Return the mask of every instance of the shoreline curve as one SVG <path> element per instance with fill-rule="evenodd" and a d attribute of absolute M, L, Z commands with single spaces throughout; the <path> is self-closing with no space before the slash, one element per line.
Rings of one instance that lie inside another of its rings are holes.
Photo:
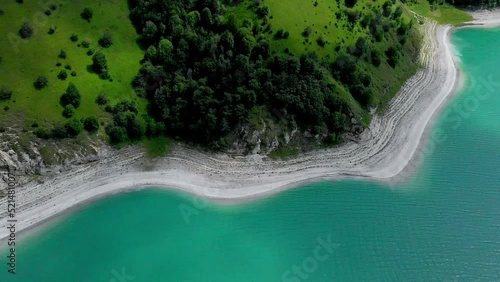
<path fill-rule="evenodd" d="M 146 159 L 143 152 L 132 146 L 118 151 L 104 149 L 98 161 L 81 165 L 67 172 L 38 181 L 33 181 L 16 188 L 17 233 L 24 232 L 68 211 L 108 195 L 150 187 L 173 189 L 183 191 L 204 198 L 225 203 L 237 203 L 257 199 L 308 183 L 324 180 L 363 179 L 387 183 L 396 183 L 404 180 L 415 171 L 425 156 L 424 149 L 433 126 L 444 107 L 457 92 L 463 78 L 459 74 L 458 65 L 451 51 L 450 33 L 455 29 L 450 26 L 438 26 L 435 22 L 427 21 L 422 28 L 424 39 L 421 54 L 422 68 L 403 85 L 384 113 L 375 115 L 370 126 L 363 134 L 359 142 L 350 142 L 338 148 L 320 150 L 306 153 L 294 159 L 285 161 L 265 160 L 256 155 L 233 157 L 227 155 L 201 152 L 183 145 L 176 145 L 169 156 L 153 160 Z M 487 28 L 500 25 L 500 10 L 471 13 L 475 19 L 469 27 Z M 0 200 L 0 226 L 7 226 L 7 197 Z M 0 242 L 10 235 L 5 227 L 0 232 Z"/>

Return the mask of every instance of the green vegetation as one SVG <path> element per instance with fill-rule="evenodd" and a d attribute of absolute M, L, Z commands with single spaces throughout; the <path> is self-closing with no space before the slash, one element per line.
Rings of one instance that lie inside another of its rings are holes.
<path fill-rule="evenodd" d="M 106 105 L 108 101 L 106 96 L 105 93 L 101 92 L 98 97 L 97 96 L 96 103 L 99 105 Z"/>
<path fill-rule="evenodd" d="M 347 0 L 341 1 L 319 0 L 202 0 L 182 1 L 109 0 L 105 1 L 77 1 L 67 5 L 28 3 L 19 6 L 14 1 L 2 4 L 0 28 L 7 36 L 0 37 L 0 76 L 3 80 L 0 92 L 1 119 L 7 119 L 14 114 L 22 116 L 36 126 L 30 131 L 40 138 L 64 138 L 77 136 L 84 129 L 89 132 L 105 131 L 112 143 L 138 142 L 146 136 L 151 139 L 145 142 L 154 156 L 164 151 L 170 139 L 162 137 L 166 135 L 206 145 L 213 149 L 223 149 L 240 136 L 243 128 L 272 132 L 282 136 L 295 128 L 319 137 L 327 146 L 343 143 L 343 133 L 354 128 L 353 119 L 365 126 L 369 126 L 371 110 L 384 108 L 406 79 L 417 71 L 421 37 L 414 12 L 447 23 L 460 24 L 471 19 L 469 15 L 440 0 Z M 300 150 L 280 147 L 272 153 L 272 157 L 285 157 L 297 154 Z M 457 0 L 455 4 L 464 5 L 470 2 Z"/>
<path fill-rule="evenodd" d="M 66 105 L 63 111 L 62 115 L 67 118 L 73 117 L 73 116 L 75 112 L 75 107 L 71 104 L 67 104 L 69 105 Z"/>
<path fill-rule="evenodd" d="M 9 108 L 9 111 L 0 112 L 0 120 L 12 120 L 12 115 L 20 116 L 29 121 L 37 121 L 49 134 L 56 125 L 65 123 L 66 119 L 62 115 L 64 108 L 60 103 L 61 94 L 65 93 L 70 82 L 76 86 L 81 96 L 80 104 L 73 117 L 80 120 L 92 115 L 106 123 L 111 121 L 111 116 L 107 113 L 95 101 L 100 92 L 105 92 L 110 103 L 114 104 L 125 99 L 135 102 L 142 116 L 146 108 L 146 100 L 138 98 L 130 84 L 137 73 L 144 53 L 136 43 L 138 37 L 130 21 L 127 0 L 108 0 L 106 1 L 73 1 L 60 6 L 53 1 L 27 1 L 21 5 L 13 1 L 3 1 L 1 7 L 5 12 L 1 17 L 0 26 L 3 36 L 0 37 L 0 56 L 4 59 L 0 65 L 0 86 L 4 85 L 12 94 L 11 99 L 0 99 L 0 109 Z M 88 49 L 78 47 L 70 38 L 73 34 L 78 35 L 79 39 L 95 43 L 107 32 L 111 33 L 113 43 L 109 48 L 103 49 L 95 44 L 90 45 L 96 51 L 100 51 L 105 54 L 108 66 L 108 72 L 113 81 L 100 79 L 92 67 L 92 56 L 87 55 Z M 23 40 L 19 32 L 25 21 L 29 22 L 34 32 L 29 39 Z M 40 76 L 47 77 L 48 85 L 39 90 L 35 89 L 33 82 Z M 85 8 L 93 9 L 93 15 L 90 23 L 83 20 L 80 15 Z M 49 17 L 43 13 L 47 8 L 53 11 Z M 66 64 L 72 66 L 70 71 L 65 69 Z M 51 29 L 55 30 L 52 35 L 47 32 Z"/>
<path fill-rule="evenodd" d="M 452 4 L 458 7 L 469 8 L 491 9 L 500 6 L 500 0 L 445 0 L 447 1 L 441 0 L 429 0 L 430 3 L 435 4 L 437 5 L 442 4 L 445 2 Z"/>
<path fill-rule="evenodd" d="M 107 62 L 107 60 L 104 54 L 100 51 L 96 52 L 98 53 L 95 53 L 92 59 L 93 64 L 92 65 L 93 70 L 103 79 L 105 79 L 109 78 Z"/>
<path fill-rule="evenodd" d="M 151 158 L 164 156 L 165 155 L 169 152 L 172 146 L 172 140 L 164 136 L 158 136 L 160 137 L 147 138 L 149 139 L 144 140 L 144 148 L 145 146 L 147 156 Z"/>
<path fill-rule="evenodd" d="M 113 107 L 107 106 L 105 109 L 113 115 L 113 123 L 108 125 L 105 132 L 109 135 L 111 142 L 116 144 L 128 141 L 138 141 L 146 134 L 151 122 L 154 123 L 156 129 L 156 123 L 148 118 L 148 124 L 142 119 L 137 116 L 138 110 L 134 102 L 122 101 L 117 104 Z M 151 136 L 161 132 L 156 132 L 147 135 Z"/>
<path fill-rule="evenodd" d="M 131 2 L 131 17 L 147 49 L 143 65 L 134 84 L 139 94 L 148 98 L 151 104 L 150 112 L 157 121 L 163 123 L 170 134 L 194 141 L 208 144 L 213 148 L 224 148 L 226 136 L 249 122 L 249 110 L 262 106 L 267 112 L 280 112 L 280 118 L 274 117 L 284 130 L 291 124 L 297 124 L 301 129 L 325 136 L 341 134 L 349 128 L 352 115 L 363 124 L 367 125 L 369 108 L 382 106 L 399 90 L 393 86 L 398 85 L 416 71 L 420 37 L 413 25 L 413 16 L 406 12 L 400 1 L 352 1 L 346 5 L 325 1 L 245 1 L 233 3 L 228 1 L 227 13 L 218 0 L 194 1 L 187 4 L 175 1 L 159 4 L 151 4 L 139 0 Z M 159 82 L 149 86 L 151 78 Z M 304 19 L 303 23 L 296 19 Z"/>
<path fill-rule="evenodd" d="M 13 93 L 12 92 L 7 86 L 3 85 L 0 90 L 0 101 L 4 100 L 8 100 L 11 99 Z"/>
<path fill-rule="evenodd" d="M 34 28 L 32 24 L 30 22 L 26 21 L 22 24 L 22 25 L 19 31 L 19 35 L 24 39 L 28 39 L 32 37 L 34 32 Z"/>
<path fill-rule="evenodd" d="M 284 160 L 292 158 L 297 156 L 300 152 L 300 150 L 296 148 L 278 148 L 270 153 L 269 156 L 272 159 L 279 159 Z"/>
<path fill-rule="evenodd" d="M 48 82 L 48 79 L 44 76 L 42 75 L 37 78 L 34 83 L 34 87 L 39 90 L 47 86 Z"/>
<path fill-rule="evenodd" d="M 60 70 L 60 71 L 57 77 L 61 80 L 66 80 L 68 75 L 67 76 L 67 71 L 65 70 Z"/>
<path fill-rule="evenodd" d="M 86 20 L 90 22 L 91 18 L 92 20 L 93 14 L 93 10 L 90 8 L 84 8 L 81 14 L 81 17 Z"/>
<path fill-rule="evenodd" d="M 440 5 L 437 1 L 415 0 L 413 1 L 408 1 L 407 5 L 410 10 L 418 14 L 418 15 L 433 19 L 442 24 L 451 24 L 457 26 L 463 25 L 466 22 L 472 21 L 473 19 L 471 15 L 449 4 L 442 3 L 442 0 Z M 433 4 L 428 3 L 432 2 Z"/>
<path fill-rule="evenodd" d="M 61 103 L 64 107 L 70 104 L 75 108 L 79 108 L 81 100 L 81 96 L 78 90 L 74 84 L 73 83 L 69 83 L 69 84 L 66 91 L 61 97 Z"/>
<path fill-rule="evenodd" d="M 110 32 L 106 32 L 98 41 L 101 46 L 105 48 L 110 48 L 113 43 L 113 41 L 112 36 Z"/>
<path fill-rule="evenodd" d="M 99 123 L 98 119 L 94 116 L 90 116 L 84 119 L 84 129 L 89 132 L 94 132 L 98 130 L 100 126 Z"/>

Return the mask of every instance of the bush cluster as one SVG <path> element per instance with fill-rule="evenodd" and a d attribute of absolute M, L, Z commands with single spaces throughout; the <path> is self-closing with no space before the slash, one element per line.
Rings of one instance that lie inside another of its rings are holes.
<path fill-rule="evenodd" d="M 138 111 L 135 104 L 131 102 L 126 101 L 122 101 L 113 107 L 107 107 L 107 110 L 113 114 L 113 124 L 106 126 L 106 132 L 109 136 L 112 143 L 120 143 L 129 140 L 133 141 L 142 139 L 146 132 L 146 125 L 144 121 L 137 116 Z"/>
<path fill-rule="evenodd" d="M 262 107 L 269 112 L 279 112 L 284 118 L 284 124 L 297 122 L 301 128 L 310 128 L 314 133 L 327 132 L 337 132 L 345 127 L 335 128 L 335 112 L 346 117 L 348 108 L 338 94 L 338 90 L 325 78 L 328 71 L 314 54 L 298 56 L 273 52 L 266 33 L 272 31 L 267 20 L 269 12 L 265 5 L 257 7 L 263 26 L 247 21 L 240 25 L 236 16 L 222 9 L 219 1 L 187 1 L 175 0 L 153 4 L 147 1 L 137 0 L 131 6 L 131 18 L 137 30 L 142 31 L 142 41 L 147 51 L 140 71 L 133 84 L 138 94 L 150 100 L 150 113 L 158 124 L 162 124 L 169 134 L 207 145 L 212 148 L 221 148 L 225 145 L 224 138 L 230 133 L 248 123 L 251 110 L 255 107 Z M 286 31 L 278 31 L 278 37 L 285 37 Z M 170 11 L 168 19 L 164 17 L 164 10 Z M 117 135 L 124 130 L 113 130 Z M 343 122 L 348 123 L 347 117 Z"/>
<path fill-rule="evenodd" d="M 0 89 L 0 101 L 3 100 L 7 100 L 11 99 L 12 95 L 13 92 L 7 86 L 3 85 Z"/>

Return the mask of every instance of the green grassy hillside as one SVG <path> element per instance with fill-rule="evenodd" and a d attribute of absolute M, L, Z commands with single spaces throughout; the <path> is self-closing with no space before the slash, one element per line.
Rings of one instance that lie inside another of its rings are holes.
<path fill-rule="evenodd" d="M 459 25 L 471 19 L 468 14 L 448 5 L 429 4 L 427 0 L 181 0 L 155 1 L 133 0 L 65 1 L 57 4 L 29 1 L 21 4 L 13 0 L 0 2 L 0 133 L 12 126 L 23 129 L 22 142 L 27 149 L 36 136 L 60 138 L 76 136 L 83 129 L 82 119 L 95 115 L 92 125 L 101 124 L 99 138 L 106 135 L 113 144 L 141 140 L 144 136 L 156 137 L 146 143 L 152 156 L 166 151 L 163 135 L 201 143 L 219 149 L 224 149 L 242 140 L 244 134 L 266 129 L 263 143 L 281 142 L 276 154 L 288 154 L 305 145 L 320 146 L 341 143 L 345 132 L 359 133 L 363 126 L 369 126 L 372 109 L 383 110 L 405 81 L 419 68 L 418 59 L 421 37 L 414 13 L 445 23 Z M 81 95 L 81 103 L 70 120 L 71 107 L 64 108 L 60 99 L 70 83 L 75 85 Z M 93 63 L 94 52 L 102 52 L 107 60 L 107 79 L 100 78 Z M 24 22 L 29 22 L 34 29 L 31 37 L 22 40 L 20 30 Z M 282 148 L 287 136 L 298 128 L 299 134 L 292 142 L 296 149 Z M 105 48 L 98 40 L 106 33 L 111 33 L 113 44 Z M 48 85 L 37 90 L 33 82 L 41 76 L 48 78 Z M 103 92 L 107 98 L 107 104 L 98 105 L 95 100 Z M 94 12 L 88 21 L 81 15 L 86 7 Z M 67 71 L 67 79 L 58 78 L 61 71 Z M 249 148 L 256 144 L 249 141 L 244 147 Z M 42 127 L 48 134 L 39 134 Z"/>
<path fill-rule="evenodd" d="M 26 1 L 22 4 L 12 1 L 3 1 L 0 6 L 4 13 L 0 17 L 0 47 L 0 56 L 2 60 L 0 64 L 0 85 L 4 85 L 13 91 L 12 99 L 0 102 L 0 119 L 15 116 L 23 116 L 27 125 L 37 121 L 42 126 L 50 127 L 54 123 L 66 120 L 62 115 L 63 108 L 58 101 L 71 81 L 76 85 L 82 96 L 80 107 L 76 109 L 75 118 L 82 118 L 92 114 L 106 120 L 109 115 L 95 103 L 97 95 L 103 91 L 111 104 L 124 99 L 136 100 L 144 110 L 146 102 L 138 100 L 130 84 L 139 69 L 143 53 L 136 43 L 138 37 L 128 17 L 128 7 L 125 0 L 107 0 L 105 1 L 64 1 L 63 5 L 55 7 L 48 17 L 45 13 L 50 7 L 41 6 L 38 1 Z M 112 81 L 100 79 L 92 70 L 92 56 L 86 55 L 89 49 L 100 50 L 106 55 Z M 30 21 L 35 29 L 34 35 L 29 39 L 22 39 L 17 33 L 24 21 Z M 103 48 L 98 45 L 98 40 L 107 30 L 112 34 L 113 42 L 110 48 Z M 48 86 L 38 91 L 32 84 L 41 74 L 48 79 Z M 90 22 L 85 21 L 80 15 L 85 7 L 90 8 L 95 12 Z M 66 80 L 58 80 L 58 73 L 70 64 L 71 70 L 67 70 L 68 76 Z M 90 48 L 77 47 L 83 40 L 90 40 Z M 67 59 L 57 57 L 62 49 L 67 53 Z M 75 33 L 78 37 L 78 41 L 74 42 L 69 38 Z M 50 27 L 57 27 L 54 34 L 48 34 Z M 72 71 L 76 71 L 76 77 L 71 75 Z M 61 62 L 61 66 L 55 65 Z M 6 106 L 9 110 L 5 111 Z"/>
<path fill-rule="evenodd" d="M 458 9 L 448 4 L 444 4 L 438 5 L 436 4 L 432 5 L 426 0 L 414 0 L 412 1 L 408 1 L 407 5 L 408 9 L 420 15 L 433 19 L 442 24 L 451 24 L 457 26 L 459 26 L 466 22 L 472 21 L 472 16 L 464 11 Z"/>

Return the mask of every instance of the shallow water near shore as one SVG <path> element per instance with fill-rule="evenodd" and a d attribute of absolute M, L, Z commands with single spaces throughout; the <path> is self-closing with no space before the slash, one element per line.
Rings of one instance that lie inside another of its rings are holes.
<path fill-rule="evenodd" d="M 49 224 L 18 243 L 16 275 L 7 274 L 5 245 L 1 251 L 0 281 L 104 281 L 108 282 L 137 281 L 440 281 L 500 281 L 500 46 L 500 30 L 460 29 L 451 37 L 461 61 L 461 67 L 467 77 L 464 87 L 446 108 L 437 122 L 426 145 L 424 160 L 417 172 L 407 183 L 391 186 L 359 181 L 322 182 L 308 185 L 253 202 L 231 206 L 222 206 L 206 202 L 194 196 L 174 191 L 151 189 L 121 194 L 100 200 Z"/>

